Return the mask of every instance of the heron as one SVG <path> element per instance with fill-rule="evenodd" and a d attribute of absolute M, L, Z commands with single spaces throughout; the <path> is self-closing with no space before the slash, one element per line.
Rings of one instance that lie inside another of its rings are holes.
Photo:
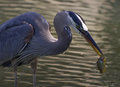
<path fill-rule="evenodd" d="M 46 20 L 41 14 L 34 12 L 27 12 L 13 18 L 7 21 L 0 25 L 0 65 L 6 67 L 12 67 L 14 71 L 14 76 L 15 78 L 14 83 L 14 87 L 17 87 L 17 68 L 18 66 L 30 63 L 31 65 L 33 76 L 33 87 L 36 87 L 36 80 L 37 62 L 37 58 L 40 57 L 40 58 L 43 56 L 55 55 L 60 54 L 67 50 L 72 40 L 72 34 L 71 29 L 73 29 L 79 34 L 83 36 L 95 51 L 100 57 L 97 62 L 98 68 L 101 71 L 99 72 L 104 72 L 105 70 L 105 64 L 106 60 L 102 52 L 96 43 L 93 39 L 88 31 L 88 29 L 84 20 L 80 15 L 72 11 L 68 11 L 65 10 L 58 12 L 55 17 L 53 23 L 58 37 L 57 39 L 53 36 L 52 35 L 50 31 L 50 26 L 48 22 Z"/>

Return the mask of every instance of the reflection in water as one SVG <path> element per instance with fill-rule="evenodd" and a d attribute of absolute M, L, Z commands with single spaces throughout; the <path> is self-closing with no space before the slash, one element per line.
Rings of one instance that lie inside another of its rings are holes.
<path fill-rule="evenodd" d="M 4 1 L 0 0 L 0 23 L 2 23 L 11 18 L 17 15 L 21 14 L 25 12 L 32 11 L 37 12 L 43 15 L 48 21 L 51 24 L 52 28 L 52 34 L 57 38 L 56 33 L 54 30 L 52 22 L 55 15 L 58 11 L 63 10 L 71 10 L 76 12 L 80 14 L 85 20 L 91 34 L 99 46 L 110 62 L 108 62 L 108 70 L 105 75 L 102 76 L 96 69 L 96 62 L 98 58 L 97 54 L 94 52 L 92 48 L 88 46 L 88 44 L 84 39 L 84 38 L 77 35 L 73 30 L 73 39 L 69 49 L 63 54 L 57 55 L 58 56 L 53 56 L 43 57 L 39 58 L 38 70 L 37 75 L 37 86 L 40 87 L 108 87 L 112 85 L 118 87 L 119 83 L 117 82 L 120 80 L 117 72 L 119 72 L 119 62 L 117 65 L 116 63 L 119 57 L 119 47 L 119 29 L 119 20 L 116 21 L 117 18 L 119 18 L 119 15 L 116 16 L 117 12 L 120 10 L 116 8 L 119 7 L 119 0 L 113 1 L 115 2 L 111 2 L 108 0 L 100 0 L 99 2 L 96 0 L 46 0 L 42 1 L 36 0 L 10 0 L 12 1 L 6 0 Z M 32 76 L 30 66 L 26 65 L 27 66 L 23 66 L 19 67 L 18 72 L 19 87 L 32 87 Z M 13 71 L 6 68 L 0 67 L 0 83 L 0 87 L 4 86 L 7 87 L 12 87 L 14 82 Z M 111 47 L 114 45 L 116 47 Z M 116 10 L 111 10 L 111 9 L 115 9 Z M 113 68 L 117 68 L 117 70 L 115 69 Z M 112 64 L 113 66 L 109 65 Z"/>

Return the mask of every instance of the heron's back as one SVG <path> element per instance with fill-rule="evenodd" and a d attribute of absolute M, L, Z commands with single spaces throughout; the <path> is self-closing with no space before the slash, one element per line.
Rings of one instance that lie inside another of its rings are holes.
<path fill-rule="evenodd" d="M 34 31 L 34 33 L 32 37 L 29 42 L 31 43 L 32 38 L 34 37 L 34 38 L 38 36 L 40 37 L 40 34 L 42 37 L 42 33 L 45 32 L 49 32 L 49 25 L 45 18 L 39 14 L 34 12 L 28 12 L 26 13 L 25 13 L 15 17 L 15 18 L 9 20 L 3 23 L 0 27 L 0 64 L 9 63 L 8 61 L 10 61 L 14 58 L 20 56 L 18 53 L 22 50 L 21 49 L 26 45 L 26 46 L 25 49 L 23 50 L 22 51 L 26 50 L 27 47 L 32 47 L 28 45 L 30 44 L 26 44 L 25 39 L 29 34 L 31 31 L 31 29 L 29 25 L 30 23 L 33 27 Z"/>

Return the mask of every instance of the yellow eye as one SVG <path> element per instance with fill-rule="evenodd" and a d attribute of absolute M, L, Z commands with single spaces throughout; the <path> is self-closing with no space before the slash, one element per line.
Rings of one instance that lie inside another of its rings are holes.
<path fill-rule="evenodd" d="M 80 26 L 76 24 L 76 28 L 79 29 L 80 27 Z"/>

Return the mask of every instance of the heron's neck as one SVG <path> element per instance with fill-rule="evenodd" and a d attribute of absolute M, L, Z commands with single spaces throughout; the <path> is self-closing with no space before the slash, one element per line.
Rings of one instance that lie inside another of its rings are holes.
<path fill-rule="evenodd" d="M 34 40 L 33 45 L 34 43 L 38 45 L 34 45 L 36 46 L 36 48 L 34 47 L 32 48 L 36 50 L 37 48 L 37 53 L 41 56 L 46 56 L 60 54 L 64 52 L 66 49 L 67 51 L 67 49 L 69 46 L 72 39 L 72 37 L 69 37 L 65 36 L 67 37 L 62 36 L 62 33 L 60 36 L 60 33 L 58 37 L 60 38 L 56 39 L 51 35 L 51 33 L 46 33 L 46 36 L 48 36 L 44 38 L 43 36 L 42 40 L 40 37 L 40 40 L 35 41 Z"/>
<path fill-rule="evenodd" d="M 67 51 L 67 47 L 68 48 L 70 44 L 72 39 L 72 35 L 71 32 L 67 32 L 67 30 L 65 33 L 64 29 L 64 25 L 65 27 L 67 25 L 66 21 L 57 19 L 56 17 L 54 20 L 54 25 L 56 32 L 58 36 L 58 40 L 55 42 L 55 46 L 53 43 L 54 47 L 54 50 L 56 54 L 58 54 L 63 53 L 66 49 Z"/>
<path fill-rule="evenodd" d="M 58 40 L 56 42 L 56 46 L 54 47 L 55 49 L 54 50 L 56 53 L 57 54 L 63 53 L 66 49 L 67 51 L 67 47 L 68 48 L 70 44 L 72 39 L 70 38 L 72 37 L 64 38 L 66 37 L 57 36 L 62 38 L 59 39 L 58 37 Z"/>

